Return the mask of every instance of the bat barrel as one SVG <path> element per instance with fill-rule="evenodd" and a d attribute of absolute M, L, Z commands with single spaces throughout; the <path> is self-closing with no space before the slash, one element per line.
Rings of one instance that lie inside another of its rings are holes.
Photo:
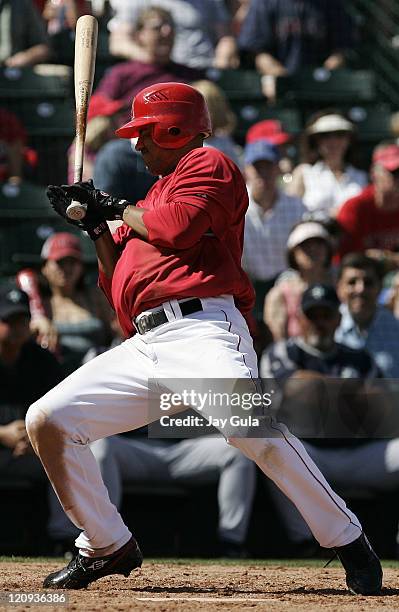
<path fill-rule="evenodd" d="M 98 24 L 96 18 L 90 15 L 83 15 L 78 19 L 76 27 L 74 73 L 74 77 L 76 112 L 76 128 L 75 151 L 74 176 L 74 182 L 81 181 L 83 172 L 84 146 L 86 134 L 88 108 L 94 80 L 95 65 L 98 31 Z M 68 207 L 66 213 L 69 218 L 76 220 L 84 218 L 87 208 L 84 204 L 74 201 Z"/>

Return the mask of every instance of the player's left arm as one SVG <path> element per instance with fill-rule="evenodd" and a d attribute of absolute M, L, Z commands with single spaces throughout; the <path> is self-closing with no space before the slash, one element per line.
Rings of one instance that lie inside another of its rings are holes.
<path fill-rule="evenodd" d="M 167 204 L 154 210 L 150 210 L 130 204 L 126 200 L 117 198 L 94 188 L 91 181 L 72 184 L 72 186 L 62 186 L 63 190 L 72 198 L 87 204 L 90 209 L 98 212 L 104 219 L 109 220 L 121 219 L 139 236 L 143 239 L 158 246 L 181 249 L 189 247 L 199 241 L 202 236 L 210 227 L 211 222 L 207 213 L 197 206 L 184 202 L 176 201 L 172 198 Z M 97 253 L 105 269 L 112 270 L 114 265 L 114 254 L 112 247 L 113 238 L 107 235 L 103 235 L 95 241 Z"/>

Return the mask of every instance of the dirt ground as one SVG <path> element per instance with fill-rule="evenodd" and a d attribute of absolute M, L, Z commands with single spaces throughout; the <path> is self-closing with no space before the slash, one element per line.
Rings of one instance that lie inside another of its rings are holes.
<path fill-rule="evenodd" d="M 382 596 L 374 597 L 353 596 L 346 592 L 343 569 L 336 564 L 324 569 L 322 561 L 318 567 L 290 567 L 284 564 L 264 565 L 260 562 L 250 562 L 244 565 L 227 564 L 157 563 L 145 562 L 140 570 L 134 571 L 128 579 L 121 577 L 106 577 L 91 585 L 84 591 L 65 591 L 69 598 L 69 606 L 35 605 L 4 606 L 0 602 L 0 610 L 76 610 L 80 612 L 138 610 L 164 612 L 175 610 L 179 612 L 206 610 L 207 611 L 274 610 L 334 610 L 345 611 L 383 610 L 387 612 L 399 609 L 399 570 L 385 567 L 384 591 Z M 41 584 L 43 577 L 62 566 L 62 562 L 0 563 L 0 595 L 10 591 L 52 593 L 57 591 L 41 591 Z"/>

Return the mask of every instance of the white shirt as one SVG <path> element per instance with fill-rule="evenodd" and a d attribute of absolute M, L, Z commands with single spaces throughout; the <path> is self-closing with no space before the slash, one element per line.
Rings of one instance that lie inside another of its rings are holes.
<path fill-rule="evenodd" d="M 301 199 L 287 195 L 279 190 L 277 200 L 272 208 L 266 212 L 254 201 L 249 192 L 249 206 L 245 219 L 244 245 L 242 263 L 244 269 L 253 280 L 269 280 L 288 267 L 286 255 L 288 237 L 294 224 L 300 221 L 306 210 Z"/>
<path fill-rule="evenodd" d="M 303 179 L 305 191 L 304 192 L 303 201 L 307 209 L 312 212 L 317 211 L 322 211 L 328 213 L 332 209 L 339 209 L 342 204 L 347 200 L 357 195 L 368 183 L 367 173 L 357 169 L 350 165 L 346 166 L 345 171 L 338 180 L 334 174 L 323 161 L 319 161 L 314 164 L 303 164 Z"/>

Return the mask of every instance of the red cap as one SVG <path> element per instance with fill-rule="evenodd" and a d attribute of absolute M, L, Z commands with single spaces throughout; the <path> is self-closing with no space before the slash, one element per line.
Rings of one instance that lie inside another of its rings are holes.
<path fill-rule="evenodd" d="M 249 128 L 246 135 L 246 144 L 259 140 L 266 140 L 276 145 L 281 145 L 287 143 L 292 139 L 291 135 L 283 131 L 282 125 L 279 120 L 268 119 L 256 123 Z"/>
<path fill-rule="evenodd" d="M 122 108 L 123 102 L 119 100 L 114 100 L 107 97 L 101 94 L 94 94 L 91 98 L 88 111 L 88 121 L 92 119 L 97 116 L 108 116 L 112 115 Z"/>
<path fill-rule="evenodd" d="M 396 171 L 399 167 L 399 145 L 391 144 L 377 150 L 373 155 L 373 163 L 379 164 L 389 171 Z"/>
<path fill-rule="evenodd" d="M 53 233 L 45 242 L 42 247 L 41 256 L 43 260 L 58 260 L 67 257 L 73 257 L 80 260 L 82 259 L 82 254 L 80 242 L 78 237 L 67 232 Z"/>

